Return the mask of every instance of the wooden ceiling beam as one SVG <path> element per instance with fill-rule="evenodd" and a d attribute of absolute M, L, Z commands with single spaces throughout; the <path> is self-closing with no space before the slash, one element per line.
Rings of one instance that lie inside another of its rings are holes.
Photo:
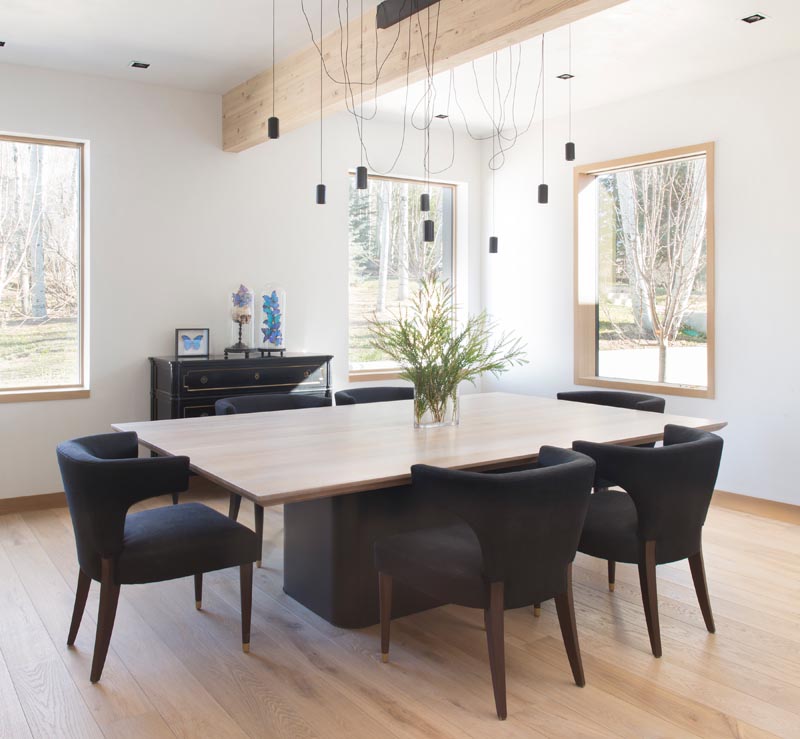
<path fill-rule="evenodd" d="M 432 25 L 439 12 L 439 30 L 435 53 L 435 72 L 441 72 L 557 28 L 618 4 L 626 0 L 442 0 L 430 10 Z M 239 152 L 267 141 L 267 119 L 272 113 L 272 67 L 234 88 L 223 96 L 223 150 Z M 310 42 L 307 47 L 277 64 L 275 110 L 284 133 L 318 119 L 320 102 L 319 79 L 319 53 Z M 379 95 L 399 88 L 424 78 L 426 71 L 420 28 L 427 30 L 427 10 L 390 28 L 377 31 L 378 59 L 383 59 L 399 34 L 397 45 L 382 69 L 377 90 Z M 360 78 L 361 40 L 363 36 L 364 79 L 374 81 L 375 69 L 376 14 L 374 10 L 350 22 L 348 69 L 351 81 L 356 84 Z M 344 79 L 340 48 L 341 35 L 338 29 L 323 39 L 322 47 L 328 71 L 337 79 Z M 323 93 L 323 115 L 346 109 L 345 87 L 325 77 Z M 375 93 L 375 86 L 365 89 L 365 100 L 370 101 Z M 409 22 L 411 26 L 411 45 L 410 64 L 407 60 Z M 354 93 L 358 96 L 359 85 L 353 84 Z"/>

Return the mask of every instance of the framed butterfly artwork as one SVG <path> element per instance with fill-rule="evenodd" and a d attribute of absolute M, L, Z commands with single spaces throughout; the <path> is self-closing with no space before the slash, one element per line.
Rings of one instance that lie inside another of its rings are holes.
<path fill-rule="evenodd" d="M 209 357 L 209 338 L 210 332 L 208 328 L 180 328 L 175 330 L 175 353 L 176 357 Z"/>

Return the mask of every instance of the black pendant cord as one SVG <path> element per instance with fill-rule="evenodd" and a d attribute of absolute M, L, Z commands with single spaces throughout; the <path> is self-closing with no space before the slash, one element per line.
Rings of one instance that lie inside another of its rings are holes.
<path fill-rule="evenodd" d="M 324 60 L 322 48 L 323 12 L 323 0 L 320 0 L 320 44 L 319 48 L 320 56 L 320 121 L 319 125 L 320 141 L 320 180 L 316 190 L 316 204 L 321 205 L 326 204 L 326 187 L 324 183 L 323 132 L 323 83 L 324 79 L 323 72 L 323 66 Z"/>
<path fill-rule="evenodd" d="M 421 203 L 421 209 L 428 212 L 423 222 L 423 241 L 427 243 L 435 242 L 435 224 L 429 213 L 430 207 L 430 139 L 432 116 L 432 103 L 431 96 L 433 84 L 434 56 L 434 49 L 431 45 L 431 36 L 430 5 L 427 10 L 427 32 L 428 54 L 425 54 L 425 45 L 422 41 L 424 55 L 428 74 L 426 94 L 426 126 L 424 134 L 424 152 L 423 163 L 425 175 L 425 184 L 427 197 L 423 197 Z M 437 33 L 438 31 L 438 16 L 437 18 Z M 423 38 L 421 33 L 419 37 Z"/>
<path fill-rule="evenodd" d="M 542 174 L 541 183 L 538 188 L 538 203 L 543 204 L 548 203 L 548 186 L 545 182 L 545 127 L 546 123 L 545 94 L 546 90 L 545 59 L 545 36 L 543 33 L 541 48 L 541 73 L 542 95 L 541 142 Z"/>
<path fill-rule="evenodd" d="M 280 134 L 280 127 L 279 120 L 275 113 L 276 107 L 276 6 L 276 0 L 272 0 L 272 96 L 272 115 L 268 120 L 268 139 L 278 139 Z"/>
<path fill-rule="evenodd" d="M 572 27 L 570 23 L 568 27 L 568 107 L 568 141 L 565 146 L 565 159 L 568 161 L 575 161 L 575 144 L 572 138 L 572 85 L 574 77 L 572 73 Z"/>
<path fill-rule="evenodd" d="M 492 164 L 491 168 L 492 178 L 492 232 L 496 235 L 496 175 L 497 167 L 495 166 L 496 148 L 498 129 L 495 116 L 495 96 L 496 86 L 493 81 L 492 92 L 492 120 L 493 124 L 492 151 Z M 491 234 L 489 242 L 489 253 L 498 253 L 498 237 Z M 494 52 L 493 59 L 493 72 L 495 79 L 497 75 L 497 52 Z"/>

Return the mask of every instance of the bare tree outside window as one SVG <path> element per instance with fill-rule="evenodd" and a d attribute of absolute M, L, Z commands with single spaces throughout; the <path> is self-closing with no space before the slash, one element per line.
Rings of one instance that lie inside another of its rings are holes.
<path fill-rule="evenodd" d="M 1 137 L 0 142 L 0 391 L 75 386 L 81 385 L 81 338 L 80 334 L 81 284 L 81 205 L 82 149 L 80 145 L 53 144 Z"/>
<path fill-rule="evenodd" d="M 349 326 L 350 368 L 354 370 L 390 369 L 394 363 L 371 346 L 369 340 L 368 320 L 376 310 L 380 318 L 387 318 L 401 306 L 409 303 L 424 276 L 434 273 L 452 281 L 453 272 L 454 186 L 432 184 L 429 189 L 420 181 L 370 177 L 368 191 L 357 190 L 351 182 L 349 209 L 350 235 Z M 427 244 L 422 238 L 423 215 L 420 210 L 420 195 L 430 191 L 431 210 L 429 214 L 435 225 L 435 241 Z"/>

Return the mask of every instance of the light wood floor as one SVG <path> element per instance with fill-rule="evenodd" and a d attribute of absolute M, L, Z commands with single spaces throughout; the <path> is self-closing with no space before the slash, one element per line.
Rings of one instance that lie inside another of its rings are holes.
<path fill-rule="evenodd" d="M 282 594 L 282 514 L 279 508 L 266 511 L 264 567 L 255 574 L 252 650 L 248 656 L 240 650 L 238 572 L 226 571 L 207 575 L 202 613 L 195 610 L 191 579 L 123 588 L 112 644 L 101 683 L 88 683 L 98 590 L 94 585 L 75 649 L 65 647 L 77 575 L 72 529 L 66 508 L 0 516 L 0 736 L 15 737 L 349 737 L 533 737 L 546 736 L 719 737 L 800 736 L 800 526 L 714 506 L 705 530 L 705 554 L 717 634 L 706 633 L 685 562 L 657 569 L 664 657 L 658 661 L 650 655 L 635 567 L 618 565 L 616 593 L 607 592 L 604 563 L 578 555 L 574 572 L 576 611 L 587 684 L 582 690 L 573 685 L 552 602 L 545 604 L 539 620 L 527 609 L 506 612 L 509 719 L 501 724 L 495 716 L 481 612 L 451 606 L 394 621 L 391 663 L 380 663 L 377 628 L 348 632 L 329 625 Z M 242 521 L 252 522 L 252 505 L 242 504 Z M 218 495 L 210 503 L 226 511 L 227 500 Z"/>

